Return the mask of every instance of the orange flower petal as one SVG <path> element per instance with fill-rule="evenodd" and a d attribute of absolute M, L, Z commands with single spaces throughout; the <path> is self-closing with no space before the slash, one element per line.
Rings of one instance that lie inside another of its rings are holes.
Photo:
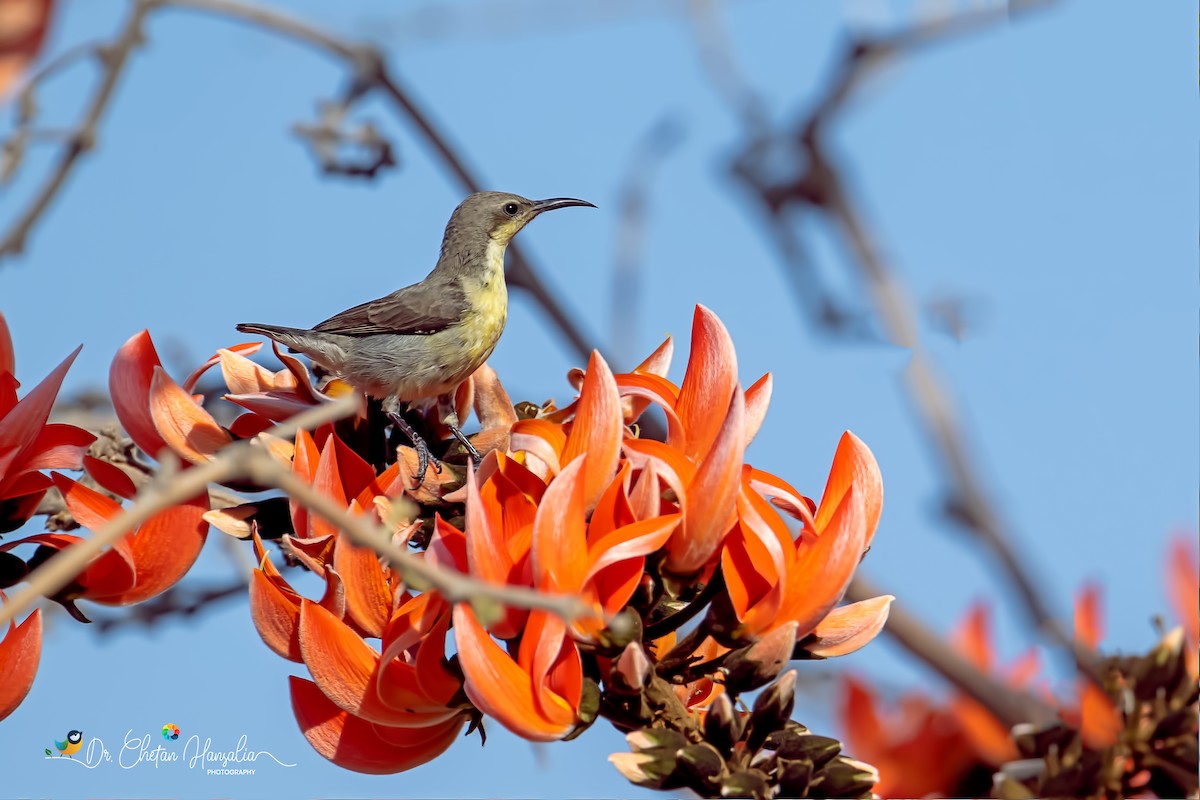
<path fill-rule="evenodd" d="M 411 728 L 415 713 L 432 711 L 429 700 L 420 693 L 410 666 L 393 660 L 383 664 L 380 655 L 342 621 L 321 605 L 303 598 L 300 602 L 299 638 L 301 654 L 320 690 L 339 708 L 371 722 Z M 400 702 L 385 703 L 379 692 L 386 687 Z M 454 712 L 442 708 L 435 720 L 439 722 Z M 435 721 L 431 718 L 422 722 Z"/>
<path fill-rule="evenodd" d="M 453 742 L 461 725 L 439 725 L 429 731 L 423 744 L 412 746 L 391 744 L 383 733 L 385 729 L 341 710 L 326 697 L 315 683 L 290 675 L 289 680 L 293 711 L 302 732 L 312 747 L 324 758 L 343 768 L 366 774 L 390 774 L 413 768 L 429 761 L 446 750 Z"/>
<path fill-rule="evenodd" d="M 783 608 L 780 613 L 781 619 L 796 620 L 799 624 L 798 636 L 807 636 L 841 599 L 860 560 L 866 535 L 866 512 L 856 486 L 851 486 L 834 512 L 826 528 L 817 539 L 798 551 L 794 567 L 789 569 L 788 589 Z"/>
<path fill-rule="evenodd" d="M 964 696 L 956 696 L 950 700 L 950 710 L 961 728 L 961 734 L 967 738 L 979 758 L 989 765 L 995 767 L 1018 758 L 1018 753 L 1008 728 L 995 717 L 984 707 L 975 701 Z"/>
<path fill-rule="evenodd" d="M 41 653 L 42 633 L 40 609 L 36 609 L 19 625 L 12 623 L 8 632 L 0 641 L 0 721 L 10 715 L 22 702 L 32 687 L 36 674 Z M 0 339 L 0 357 L 3 357 L 3 341 Z M 0 317 L 0 333 L 3 332 L 3 321 Z M 0 591 L 0 600 L 4 595 Z"/>
<path fill-rule="evenodd" d="M 133 535 L 127 538 L 132 559 L 137 571 L 137 582 L 131 590 L 101 597 L 88 597 L 96 602 L 111 605 L 125 605 L 141 602 L 157 595 L 176 584 L 193 565 L 207 537 L 208 525 L 202 517 L 209 508 L 207 492 L 203 496 L 165 510 L 143 523 Z"/>
<path fill-rule="evenodd" d="M 1107 694 L 1089 680 L 1080 679 L 1080 733 L 1088 747 L 1098 750 L 1103 750 L 1115 744 L 1124 725 L 1122 717 Z"/>
<path fill-rule="evenodd" d="M 275 378 L 274 373 L 232 349 L 219 349 L 217 353 L 223 378 L 231 394 L 250 394 L 270 391 L 275 388 Z M 253 352 L 259 348 L 254 348 Z"/>
<path fill-rule="evenodd" d="M 882 481 L 876 460 L 867 445 L 847 430 L 840 439 L 822 498 L 816 516 L 817 531 L 823 530 L 843 497 L 852 485 L 858 490 L 863 506 L 867 524 L 866 545 L 870 544 L 875 532 L 881 512 L 883 499 Z"/>
<path fill-rule="evenodd" d="M 185 378 L 182 387 L 188 394 L 193 393 L 200 378 L 210 369 L 221 361 L 221 352 L 231 352 L 243 356 L 248 356 L 260 350 L 263 345 L 262 341 L 235 345 L 227 350 L 219 350 Z"/>
<path fill-rule="evenodd" d="M 884 595 L 833 609 L 816 627 L 811 636 L 814 640 L 804 648 L 814 655 L 826 658 L 844 655 L 854 652 L 873 640 L 881 631 L 885 625 L 894 596 Z"/>
<path fill-rule="evenodd" d="M 735 503 L 740 482 L 744 449 L 744 395 L 735 382 L 723 423 L 716 437 L 704 446 L 707 454 L 688 487 L 682 527 L 668 544 L 666 568 L 677 575 L 688 575 L 697 572 L 719 551 L 724 536 L 730 530 L 736 510 Z"/>
<path fill-rule="evenodd" d="M 570 434 L 560 457 L 560 464 L 568 464 L 580 455 L 587 453 L 584 477 L 584 505 L 587 510 L 592 509 L 611 480 L 618 464 L 624 428 L 623 417 L 616 383 L 607 364 L 595 349 L 590 357 Z"/>
<path fill-rule="evenodd" d="M 570 730 L 571 724 L 548 720 L 541 711 L 539 703 L 534 699 L 531 678 L 485 631 L 468 604 L 456 604 L 453 611 L 454 628 L 459 658 L 466 680 L 464 687 L 468 696 L 477 707 L 516 734 L 532 741 L 553 741 L 561 738 Z M 569 710 L 565 700 L 559 699 L 561 706 Z"/>
<path fill-rule="evenodd" d="M 211 460 L 214 454 L 233 440 L 202 407 L 160 367 L 154 367 L 149 392 L 150 416 L 163 441 L 177 454 L 191 463 L 201 463 Z"/>
<path fill-rule="evenodd" d="M 347 612 L 356 625 L 372 637 L 381 637 L 392 611 L 393 591 L 384 568 L 375 552 L 367 548 L 355 546 L 342 537 L 335 546 L 333 567 L 344 579 Z"/>
<path fill-rule="evenodd" d="M 746 410 L 745 431 L 745 447 L 749 447 L 764 422 L 773 390 L 773 379 L 772 374 L 768 372 L 745 391 Z"/>
<path fill-rule="evenodd" d="M 1190 540 L 1178 535 L 1171 541 L 1165 582 L 1169 601 L 1176 617 L 1183 625 L 1186 638 L 1193 655 L 1200 640 L 1200 607 L 1197 602 L 1197 598 L 1200 593 L 1200 569 L 1194 545 L 1195 537 Z"/>
<path fill-rule="evenodd" d="M 994 657 L 991 641 L 988 606 L 978 602 L 973 604 L 967 615 L 956 630 L 952 638 L 954 648 L 968 659 L 976 668 L 985 673 L 991 673 Z"/>
<path fill-rule="evenodd" d="M 533 522 L 531 555 L 534 584 L 536 588 L 553 593 L 576 593 L 582 586 L 587 566 L 587 549 L 584 497 L 590 455 L 582 455 L 570 462 L 546 489 Z"/>
<path fill-rule="evenodd" d="M 731 601 L 738 616 L 749 632 L 756 634 L 772 629 L 784 597 L 794 546 L 788 529 L 776 510 L 754 491 L 743 485 L 737 496 L 738 526 L 726 542 L 722 558 L 722 565 Z"/>
<path fill-rule="evenodd" d="M 650 374 L 665 377 L 668 373 L 673 356 L 673 338 L 668 336 L 666 340 L 649 356 L 631 371 L 638 373 Z M 646 399 L 636 398 L 631 402 L 630 413 L 626 420 L 627 423 L 635 422 L 650 404 Z"/>
<path fill-rule="evenodd" d="M 689 360 L 679 395 L 678 412 L 687 432 L 686 452 L 689 458 L 698 461 L 702 455 L 709 451 L 723 426 L 726 415 L 722 414 L 729 406 L 737 381 L 737 364 L 735 350 L 727 329 L 714 313 L 702 305 L 697 305 L 694 316 Z M 739 435 L 745 430 L 739 425 Z"/>
<path fill-rule="evenodd" d="M 148 331 L 143 331 L 130 338 L 118 351 L 110 367 L 109 391 L 118 420 L 137 446 L 150 457 L 155 457 L 166 445 L 156 427 L 150 411 L 149 398 L 151 385 L 155 370 L 161 363 Z"/>
<path fill-rule="evenodd" d="M 252 571 L 249 591 L 251 616 L 257 630 L 264 642 L 273 652 L 293 662 L 303 663 L 298 637 L 299 617 L 299 595 L 285 590 L 268 577 L 262 570 L 256 569 Z"/>
<path fill-rule="evenodd" d="M 129 474 L 119 467 L 91 456 L 85 455 L 83 459 L 83 467 L 87 472 L 102 488 L 125 499 L 133 499 L 137 492 L 137 488 Z"/>
<path fill-rule="evenodd" d="M 51 476 L 62 497 L 67 509 L 80 525 L 94 531 L 101 527 L 123 510 L 121 505 L 107 496 L 89 488 L 57 472 Z"/>
<path fill-rule="evenodd" d="M 510 434 L 510 447 L 513 453 L 524 451 L 526 455 L 534 457 L 544 465 L 544 470 L 535 469 L 533 465 L 528 465 L 540 477 L 557 474 L 560 468 L 559 455 L 566 446 L 567 437 L 561 426 L 544 419 L 523 419 L 514 424 Z"/>
<path fill-rule="evenodd" d="M 1100 587 L 1095 584 L 1088 584 L 1079 593 L 1075 602 L 1074 625 L 1074 634 L 1076 639 L 1086 647 L 1093 650 L 1097 648 L 1103 637 L 1103 618 L 1100 606 Z"/>
<path fill-rule="evenodd" d="M 96 436 L 74 425 L 51 423 L 44 425 L 28 448 L 21 469 L 28 471 L 52 469 L 66 469 L 77 470 L 82 468 L 83 458 L 89 446 L 96 440 Z"/>
<path fill-rule="evenodd" d="M 652 402 L 662 409 L 666 417 L 668 429 L 666 440 L 667 444 L 682 451 L 686 450 L 687 434 L 676 410 L 678 389 L 666 379 L 655 375 L 637 373 L 619 375 L 615 378 L 620 396 L 629 400 L 634 404 Z"/>
<path fill-rule="evenodd" d="M 468 464 L 465 532 L 467 545 L 468 570 L 471 575 L 496 583 L 505 584 L 514 564 L 502 535 L 502 528 L 494 523 L 488 509 L 481 498 L 473 468 Z"/>
<path fill-rule="evenodd" d="M 518 421 L 514 407 L 507 393 L 500 382 L 494 369 L 484 363 L 472 376 L 472 382 L 474 386 L 474 411 L 482 429 L 502 428 L 507 429 Z"/>

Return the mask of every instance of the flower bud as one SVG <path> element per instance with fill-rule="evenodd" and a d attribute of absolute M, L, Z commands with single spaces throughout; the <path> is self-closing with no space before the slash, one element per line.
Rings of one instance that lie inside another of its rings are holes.
<path fill-rule="evenodd" d="M 797 623 L 793 621 L 772 631 L 758 641 L 731 654 L 722 667 L 727 691 L 736 695 L 759 688 L 777 677 L 791 656 L 796 640 Z"/>
<path fill-rule="evenodd" d="M 640 642 L 630 642 L 613 663 L 612 672 L 612 679 L 617 689 L 632 692 L 640 692 L 647 684 L 653 671 L 653 666 L 646 655 Z"/>
<path fill-rule="evenodd" d="M 774 684 L 759 695 L 755 700 L 746 737 L 747 745 L 752 752 L 760 748 L 769 735 L 783 728 L 789 719 L 794 706 L 797 675 L 796 670 L 789 670 Z"/>
<path fill-rule="evenodd" d="M 705 739 L 725 755 L 731 754 L 735 742 L 739 740 L 743 729 L 740 718 L 735 711 L 727 693 L 721 693 L 713 700 L 708 709 L 704 722 Z"/>
<path fill-rule="evenodd" d="M 695 787 L 698 792 L 710 793 L 725 768 L 724 758 L 711 743 L 704 742 L 689 745 L 681 750 L 678 755 L 678 768 L 689 786 Z"/>

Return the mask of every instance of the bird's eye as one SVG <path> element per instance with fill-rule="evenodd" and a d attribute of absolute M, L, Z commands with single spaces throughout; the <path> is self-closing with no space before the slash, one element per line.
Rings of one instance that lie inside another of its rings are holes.
<path fill-rule="evenodd" d="M 515 216 L 519 209 L 518 204 L 510 202 L 503 207 L 503 211 L 509 216 Z"/>

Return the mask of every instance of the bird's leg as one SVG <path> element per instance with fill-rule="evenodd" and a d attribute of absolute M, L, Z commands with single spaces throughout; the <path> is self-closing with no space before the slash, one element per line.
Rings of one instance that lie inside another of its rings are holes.
<path fill-rule="evenodd" d="M 399 407 L 399 402 L 393 398 L 389 398 L 383 402 L 383 410 L 391 421 L 413 444 L 418 456 L 418 472 L 413 476 L 416 481 L 422 482 L 431 461 L 436 471 L 439 475 L 442 470 L 442 463 L 430 453 L 427 443 L 404 418 Z"/>
<path fill-rule="evenodd" d="M 439 399 L 440 420 L 463 446 L 472 459 L 476 468 L 480 465 L 482 458 L 478 451 L 465 435 L 459 426 L 460 421 L 455 409 L 452 395 L 443 395 Z"/>

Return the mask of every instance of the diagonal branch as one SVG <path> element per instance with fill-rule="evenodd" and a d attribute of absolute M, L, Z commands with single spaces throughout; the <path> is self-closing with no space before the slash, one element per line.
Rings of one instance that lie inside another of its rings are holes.
<path fill-rule="evenodd" d="M 281 489 L 297 502 L 336 525 L 354 544 L 374 550 L 402 574 L 405 580 L 438 590 L 449 602 L 491 602 L 499 605 L 544 610 L 569 620 L 596 616 L 593 608 L 579 597 L 550 595 L 523 587 L 499 585 L 478 580 L 464 574 L 440 568 L 393 543 L 389 535 L 369 518 L 355 515 L 296 476 L 253 440 L 243 440 L 228 446 L 212 461 L 181 471 L 166 469 L 131 505 L 93 533 L 92 537 L 64 549 L 33 571 L 25 586 L 0 605 L 0 627 L 18 616 L 44 596 L 52 595 L 68 584 L 105 549 L 161 511 L 206 492 L 209 483 L 249 478 L 264 486 Z M 271 436 L 288 439 L 300 429 L 310 429 L 356 412 L 360 401 L 356 393 L 303 412 L 268 431 Z"/>

